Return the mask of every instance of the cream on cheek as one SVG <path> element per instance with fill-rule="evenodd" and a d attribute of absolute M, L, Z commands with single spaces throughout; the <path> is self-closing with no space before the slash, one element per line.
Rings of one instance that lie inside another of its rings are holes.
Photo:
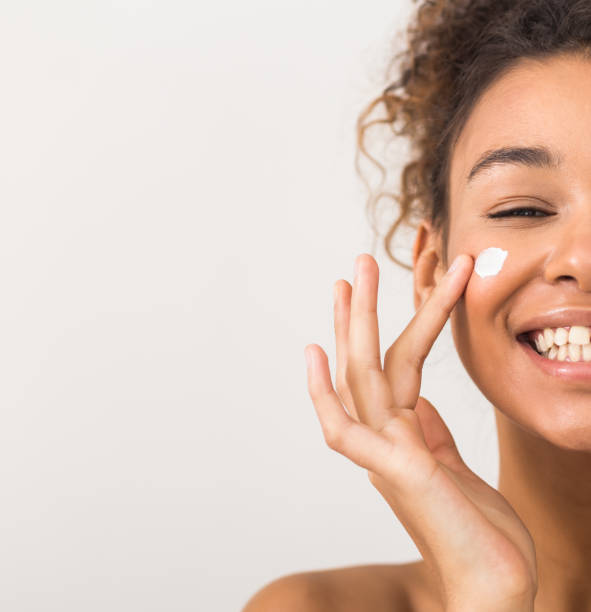
<path fill-rule="evenodd" d="M 452 330 L 457 352 L 468 374 L 488 399 L 495 405 L 499 405 L 499 374 L 501 368 L 508 386 L 512 380 L 511 363 L 508 358 L 509 340 L 503 315 L 507 299 L 511 294 L 518 279 L 512 265 L 507 265 L 508 251 L 496 246 L 492 246 L 479 251 L 472 245 L 458 245 L 458 251 L 474 254 L 474 268 L 465 290 L 463 300 L 459 301 L 453 313 Z M 502 393 L 508 393 L 508 388 L 504 385 Z"/>
<path fill-rule="evenodd" d="M 507 251 L 497 247 L 489 247 L 480 252 L 475 261 L 474 268 L 474 272 L 482 278 L 490 276 L 494 276 L 498 274 L 502 268 L 509 251 Z"/>
<path fill-rule="evenodd" d="M 508 274 L 500 274 L 508 256 L 508 250 L 493 246 L 477 251 L 468 245 L 462 245 L 458 250 L 473 254 L 475 261 L 472 275 L 465 290 L 464 297 L 455 308 L 454 319 L 456 346 L 461 357 L 469 372 L 476 374 L 478 362 L 484 363 L 483 368 L 488 369 L 491 346 L 488 346 L 485 360 L 481 362 L 482 352 L 482 341 L 485 336 L 492 338 L 486 330 L 494 331 L 494 344 L 500 337 L 495 323 L 500 310 L 516 281 L 513 270 L 507 269 Z M 478 338 L 479 342 L 473 345 L 472 338 Z M 483 376 L 481 371 L 476 377 Z"/>

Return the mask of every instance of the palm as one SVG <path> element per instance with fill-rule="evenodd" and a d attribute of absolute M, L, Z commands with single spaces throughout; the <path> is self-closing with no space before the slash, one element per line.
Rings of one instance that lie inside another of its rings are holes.
<path fill-rule="evenodd" d="M 439 578 L 443 599 L 459 608 L 473 607 L 475 593 L 493 609 L 511 608 L 515 602 L 531 603 L 537 589 L 536 559 L 533 541 L 527 529 L 506 499 L 469 469 L 460 455 L 449 430 L 433 405 L 420 395 L 423 362 L 465 288 L 473 266 L 472 258 L 461 257 L 458 266 L 447 273 L 421 304 L 412 320 L 385 353 L 382 367 L 377 316 L 378 268 L 374 258 L 363 256 L 353 289 L 347 284 L 341 287 L 342 298 L 335 300 L 335 327 L 337 351 L 337 394 L 332 386 L 326 354 L 316 349 L 316 365 L 310 370 L 309 389 L 328 445 L 368 471 L 370 480 L 391 507 Z"/>
<path fill-rule="evenodd" d="M 433 406 L 424 397 L 420 397 L 414 410 L 407 413 L 404 420 L 410 425 L 404 432 L 409 448 L 401 455 L 409 458 L 405 465 L 406 472 L 415 474 L 414 486 L 429 487 L 429 503 L 436 503 L 435 498 L 439 498 L 438 511 L 442 522 L 446 525 L 450 542 L 457 550 L 464 551 L 466 557 L 465 562 L 480 567 L 499 567 L 503 576 L 513 576 L 518 584 L 530 583 L 533 590 L 537 582 L 537 573 L 534 543 L 530 533 L 508 501 L 494 488 L 469 469 L 462 459 L 449 430 Z M 399 502 L 401 492 L 392 485 L 392 481 L 371 473 L 370 477 L 374 485 L 403 522 L 405 522 L 405 509 Z M 400 437 L 386 425 L 380 433 L 394 445 L 398 445 L 398 460 L 400 461 Z M 437 564 L 428 547 L 421 550 L 427 561 Z M 493 576 L 489 576 L 489 583 L 494 584 Z M 421 464 L 417 464 L 417 457 L 422 457 Z M 421 483 L 421 474 L 425 475 L 425 480 Z M 421 548 L 420 536 L 416 544 Z"/>

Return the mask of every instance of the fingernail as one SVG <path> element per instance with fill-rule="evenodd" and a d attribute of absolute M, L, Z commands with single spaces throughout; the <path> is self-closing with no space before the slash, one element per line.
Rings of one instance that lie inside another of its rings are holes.
<path fill-rule="evenodd" d="M 457 255 L 448 269 L 446 274 L 449 275 L 453 274 L 458 268 L 461 257 L 459 254 L 458 257 Z"/>

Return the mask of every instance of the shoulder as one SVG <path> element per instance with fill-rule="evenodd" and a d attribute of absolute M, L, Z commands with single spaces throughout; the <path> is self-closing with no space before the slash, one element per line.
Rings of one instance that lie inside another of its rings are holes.
<path fill-rule="evenodd" d="M 268 584 L 254 594 L 241 612 L 272 612 L 276 611 L 289 612 L 303 611 L 310 612 L 324 612 L 330 610 L 330 597 L 322 583 L 320 576 L 323 572 L 311 572 L 288 575 L 281 577 Z"/>
<path fill-rule="evenodd" d="M 247 603 L 241 612 L 268 612 L 280 610 L 284 612 L 364 612 L 369 609 L 373 612 L 411 612 L 416 608 L 412 604 L 414 586 L 418 579 L 419 562 L 391 565 L 381 564 L 349 567 L 292 574 L 278 578 L 255 593 Z"/>

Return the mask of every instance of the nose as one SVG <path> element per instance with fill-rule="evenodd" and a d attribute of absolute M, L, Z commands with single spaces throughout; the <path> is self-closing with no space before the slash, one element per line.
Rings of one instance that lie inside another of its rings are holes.
<path fill-rule="evenodd" d="M 591 214 L 588 210 L 585 218 L 573 219 L 571 223 L 561 228 L 560 236 L 556 237 L 555 247 L 546 261 L 544 275 L 546 281 L 552 284 L 561 283 L 571 284 L 583 292 L 591 292 Z"/>

